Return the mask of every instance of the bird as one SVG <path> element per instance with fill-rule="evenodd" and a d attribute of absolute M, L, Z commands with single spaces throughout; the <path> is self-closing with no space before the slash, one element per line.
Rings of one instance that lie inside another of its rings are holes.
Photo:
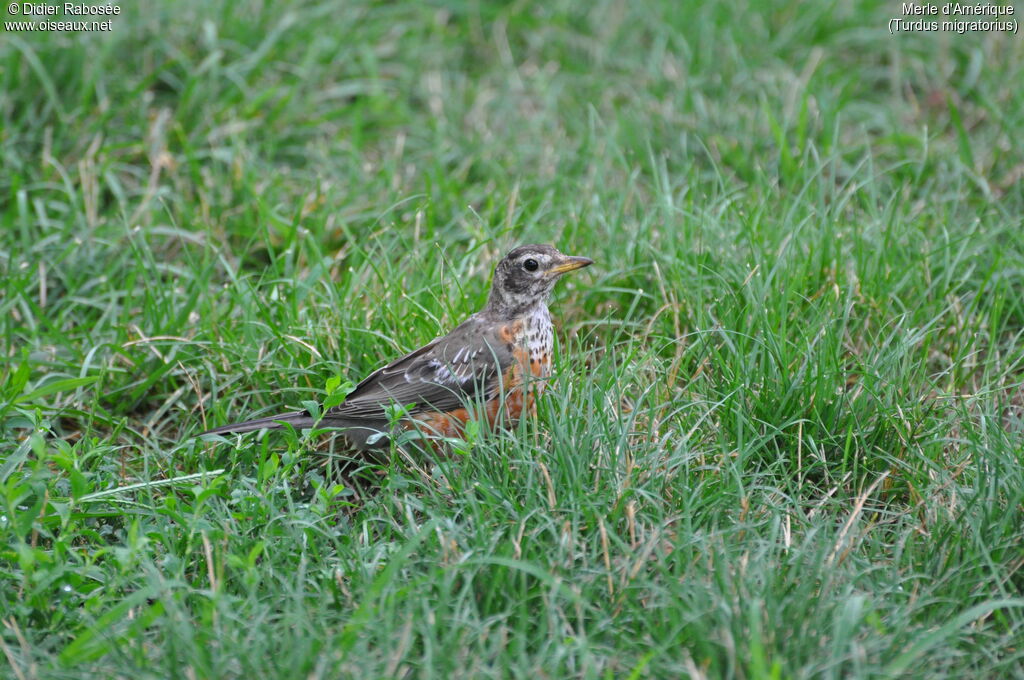
<path fill-rule="evenodd" d="M 388 447 L 394 433 L 388 411 L 396 405 L 405 407 L 397 426 L 404 430 L 417 430 L 433 441 L 459 437 L 468 421 L 485 419 L 489 427 L 517 422 L 524 411 L 535 412 L 535 403 L 552 371 L 553 329 L 548 300 L 557 280 L 564 274 L 594 264 L 591 258 L 565 255 L 551 245 L 533 244 L 513 248 L 496 266 L 485 306 L 455 327 L 452 331 L 372 372 L 348 394 L 343 402 L 326 410 L 318 421 L 305 411 L 292 411 L 209 429 L 199 436 L 237 434 L 289 426 L 296 428 L 338 428 L 357 451 L 369 451 Z"/>

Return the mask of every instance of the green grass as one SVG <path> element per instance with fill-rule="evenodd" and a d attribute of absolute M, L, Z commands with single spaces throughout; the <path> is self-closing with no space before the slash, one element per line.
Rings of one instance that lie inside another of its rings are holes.
<path fill-rule="evenodd" d="M 109 34 L 0 34 L 0 607 L 3 678 L 266 678 L 725 678 L 1024 677 L 1024 136 L 1024 52 L 1012 34 L 887 34 L 898 4 L 878 2 L 580 2 L 276 3 L 123 3 Z M 338 473 L 341 452 L 279 432 L 215 445 L 192 438 L 202 429 L 323 397 L 328 378 L 355 379 L 443 332 L 483 304 L 492 266 L 510 246 L 543 241 L 598 262 L 560 283 L 552 305 L 558 328 L 557 374 L 535 420 L 443 460 L 395 454 L 359 484 Z"/>

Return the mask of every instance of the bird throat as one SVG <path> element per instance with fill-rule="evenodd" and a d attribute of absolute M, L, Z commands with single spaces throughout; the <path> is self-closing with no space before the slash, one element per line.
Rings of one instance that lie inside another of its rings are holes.
<path fill-rule="evenodd" d="M 536 358 L 539 364 L 542 356 L 544 368 L 542 372 L 545 378 L 550 370 L 550 364 L 553 351 L 553 329 L 550 314 L 545 302 L 539 302 L 529 309 L 524 316 L 523 343 L 531 358 Z"/>

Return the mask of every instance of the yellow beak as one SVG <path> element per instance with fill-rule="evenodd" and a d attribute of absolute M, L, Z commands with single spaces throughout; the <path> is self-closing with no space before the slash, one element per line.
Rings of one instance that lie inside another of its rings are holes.
<path fill-rule="evenodd" d="M 593 264 L 593 260 L 585 257 L 567 256 L 564 262 L 551 268 L 549 274 L 554 275 L 558 275 L 588 266 Z"/>

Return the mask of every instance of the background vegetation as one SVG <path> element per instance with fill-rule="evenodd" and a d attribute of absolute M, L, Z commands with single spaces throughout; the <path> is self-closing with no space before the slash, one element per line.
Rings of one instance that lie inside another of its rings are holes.
<path fill-rule="evenodd" d="M 188 1 L 123 4 L 110 33 L 4 33 L 0 38 L 0 633 L 5 677 L 262 678 L 395 677 L 589 678 L 1024 677 L 1022 398 L 1024 307 L 1024 49 L 1013 34 L 888 34 L 899 5 L 887 2 L 443 1 L 416 3 Z M 395 455 L 359 485 L 337 475 L 340 453 L 318 441 L 280 433 L 213 444 L 192 438 L 201 429 L 323 397 L 328 379 L 356 380 L 384 361 L 431 339 L 483 304 L 491 268 L 506 249 L 523 242 L 549 242 L 599 263 L 561 283 L 553 305 L 558 323 L 557 377 L 535 421 L 439 461 Z"/>

